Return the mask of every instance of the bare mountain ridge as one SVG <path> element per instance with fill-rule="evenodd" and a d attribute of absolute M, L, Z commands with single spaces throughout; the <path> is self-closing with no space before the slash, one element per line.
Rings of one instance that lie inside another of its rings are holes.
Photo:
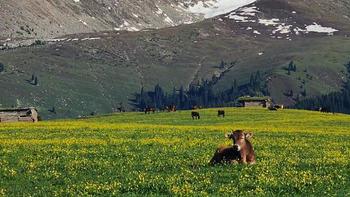
<path fill-rule="evenodd" d="M 0 38 L 4 39 L 23 38 L 52 38 L 68 34 L 97 32 L 109 30 L 121 30 L 136 31 L 149 28 L 155 29 L 197 22 L 203 20 L 205 15 L 200 13 L 200 10 L 211 7 L 214 9 L 222 5 L 212 0 L 199 1 L 197 0 L 146 0 L 58 0 L 31 0 L 29 1 L 17 0 L 0 1 Z M 238 3 L 231 3 L 226 0 L 220 0 L 218 2 L 223 2 L 230 5 L 238 6 L 243 3 L 255 1 L 253 0 L 239 0 Z"/>
<path fill-rule="evenodd" d="M 51 38 L 67 34 L 78 33 L 95 32 L 107 30 L 127 30 L 134 31 L 146 28 L 159 28 L 181 24 L 187 22 L 193 22 L 198 21 L 201 17 L 185 11 L 187 7 L 179 1 L 161 0 L 163 1 L 150 0 L 146 1 L 134 0 L 48 0 L 30 0 L 30 1 L 16 0 L 0 1 L 0 36 L 4 38 L 27 37 Z"/>

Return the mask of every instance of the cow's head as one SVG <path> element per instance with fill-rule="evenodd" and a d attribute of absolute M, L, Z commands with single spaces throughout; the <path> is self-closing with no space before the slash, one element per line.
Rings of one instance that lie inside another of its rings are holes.
<path fill-rule="evenodd" d="M 242 150 L 241 149 L 241 147 L 245 142 L 245 140 L 248 140 L 252 138 L 253 134 L 251 133 L 247 133 L 242 130 L 235 130 L 230 133 L 226 134 L 226 137 L 233 140 L 233 145 L 237 146 L 238 151 Z"/>

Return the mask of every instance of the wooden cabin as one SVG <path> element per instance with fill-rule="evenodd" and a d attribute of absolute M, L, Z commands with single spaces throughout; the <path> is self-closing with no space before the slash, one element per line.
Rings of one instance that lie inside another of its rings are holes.
<path fill-rule="evenodd" d="M 0 109 L 0 123 L 3 122 L 37 122 L 39 121 L 38 117 L 38 113 L 36 109 L 33 107 L 29 107 L 27 108 L 23 108 L 5 109 Z"/>
<path fill-rule="evenodd" d="M 270 97 L 242 97 L 238 99 L 238 102 L 244 107 L 262 107 L 266 108 L 271 106 L 272 105 L 272 101 Z"/>

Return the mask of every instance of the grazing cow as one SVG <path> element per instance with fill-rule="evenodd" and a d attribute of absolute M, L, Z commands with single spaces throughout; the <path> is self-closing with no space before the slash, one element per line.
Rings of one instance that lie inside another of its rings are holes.
<path fill-rule="evenodd" d="M 168 105 L 170 106 L 166 106 L 166 110 L 169 112 L 176 112 L 177 110 L 175 105 Z"/>
<path fill-rule="evenodd" d="M 156 109 L 155 111 L 155 108 L 151 107 L 147 107 L 148 108 L 145 108 L 144 112 L 146 113 L 144 114 L 149 114 L 152 113 L 150 112 L 155 113 Z"/>
<path fill-rule="evenodd" d="M 200 119 L 200 115 L 199 112 L 192 111 L 191 115 L 192 117 L 192 119 Z"/>
<path fill-rule="evenodd" d="M 227 164 L 238 163 L 241 159 L 241 155 L 239 151 L 238 150 L 238 146 L 234 145 L 230 146 L 223 146 L 217 149 L 209 163 L 210 165 L 221 164 Z"/>
<path fill-rule="evenodd" d="M 218 110 L 218 117 L 222 116 L 224 119 L 225 115 L 225 111 L 223 110 Z"/>
<path fill-rule="evenodd" d="M 256 162 L 255 157 L 255 153 L 252 145 L 250 141 L 248 140 L 254 135 L 251 133 L 245 133 L 244 131 L 240 130 L 236 130 L 231 133 L 227 134 L 226 137 L 233 140 L 233 146 L 237 146 L 237 148 L 240 153 L 241 160 L 237 161 L 240 163 L 247 164 L 253 164 Z"/>

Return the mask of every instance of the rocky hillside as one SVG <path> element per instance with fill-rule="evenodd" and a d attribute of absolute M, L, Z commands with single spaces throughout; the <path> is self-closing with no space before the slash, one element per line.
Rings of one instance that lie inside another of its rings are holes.
<path fill-rule="evenodd" d="M 235 2 L 224 0 L 215 1 L 211 0 L 202 1 L 192 0 L 161 0 L 163 1 L 155 0 L 63 0 L 58 1 L 48 0 L 31 0 L 29 1 L 17 0 L 0 1 L 0 38 L 4 39 L 25 38 L 51 38 L 68 34 L 79 33 L 88 33 L 109 30 L 120 30 L 137 31 L 149 28 L 160 28 L 197 22 L 207 17 L 211 17 L 231 10 L 254 1 L 255 0 L 240 0 Z"/>
<path fill-rule="evenodd" d="M 277 103 L 292 104 L 297 100 L 340 90 L 346 78 L 344 64 L 350 60 L 350 26 L 348 9 L 350 5 L 347 1 L 335 0 L 312 0 L 308 1 L 298 0 L 261 0 L 223 14 L 195 23 L 153 30 L 132 32 L 120 31 L 109 31 L 79 34 L 63 35 L 55 39 L 35 43 L 29 46 L 10 49 L 6 46 L 0 53 L 0 62 L 5 66 L 0 75 L 0 87 L 2 91 L 0 102 L 2 106 L 18 106 L 25 105 L 38 106 L 44 116 L 51 118 L 86 115 L 92 112 L 103 113 L 110 112 L 117 108 L 121 102 L 130 109 L 130 101 L 143 86 L 146 91 L 151 89 L 159 83 L 167 92 L 182 86 L 187 87 L 204 79 L 210 80 L 216 77 L 215 88 L 217 92 L 231 88 L 235 79 L 239 85 L 247 83 L 252 73 L 260 71 L 267 83 L 270 94 Z M 211 14 L 200 3 L 192 5 L 191 12 L 204 18 Z M 298 69 L 288 73 L 286 69 L 292 60 Z M 81 2 L 68 2 L 73 6 Z M 222 61 L 225 66 L 219 66 Z M 51 112 L 55 107 L 55 113 Z"/>
<path fill-rule="evenodd" d="M 18 0 L 0 1 L 0 28 L 1 36 L 6 38 L 21 37 L 54 37 L 67 34 L 89 32 L 96 32 L 106 30 L 127 30 L 134 31 L 146 28 L 157 28 L 179 24 L 188 21 L 197 21 L 198 18 L 186 12 L 186 8 L 181 6 L 177 3 L 172 3 L 169 1 L 146 1 L 130 0 L 126 1 L 104 0 L 62 0 L 58 1 L 46 0 L 34 0 L 28 1 Z"/>

